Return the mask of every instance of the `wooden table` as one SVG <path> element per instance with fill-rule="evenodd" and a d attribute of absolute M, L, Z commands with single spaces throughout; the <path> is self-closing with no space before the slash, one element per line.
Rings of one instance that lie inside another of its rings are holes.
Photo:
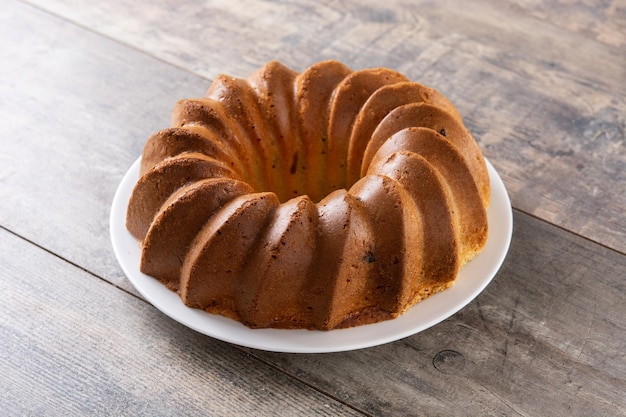
<path fill-rule="evenodd" d="M 624 1 L 407 1 L 241 1 L 237 2 L 159 1 L 3 0 L 0 15 L 0 287 L 0 415 L 369 415 L 615 416 L 626 414 L 626 6 Z M 244 77 L 274 58 L 299 71 L 319 60 L 336 58 L 354 69 L 377 66 L 391 67 L 450 96 L 507 186 L 514 210 L 514 233 L 508 258 L 490 286 L 458 314 L 423 332 L 387 345 L 341 353 L 317 354 L 272 353 L 239 347 L 204 336 L 170 319 L 142 299 L 123 274 L 111 249 L 108 218 L 115 189 L 151 133 L 167 126 L 176 99 L 201 96 L 218 72 Z"/>

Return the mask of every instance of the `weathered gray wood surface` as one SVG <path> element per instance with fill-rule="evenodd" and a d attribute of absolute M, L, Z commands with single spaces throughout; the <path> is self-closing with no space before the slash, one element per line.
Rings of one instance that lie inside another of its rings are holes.
<path fill-rule="evenodd" d="M 0 228 L 0 251 L 4 254 L 0 267 L 0 291 L 9 302 L 0 303 L 0 376 L 1 415 L 147 415 L 311 415 L 361 415 L 355 411 L 227 344 L 200 335 L 167 318 L 143 301 L 108 284 L 18 237 Z"/>
<path fill-rule="evenodd" d="M 190 94 L 205 87 L 206 81 L 140 53 L 134 53 L 124 46 L 26 5 L 11 1 L 4 5 L 0 14 L 1 110 L 4 117 L 0 129 L 2 143 L 0 177 L 0 224 L 24 237 L 128 290 L 132 288 L 117 266 L 116 260 L 111 255 L 108 219 L 113 195 L 124 173 L 139 156 L 147 135 L 169 123 L 172 104 L 182 96 Z"/>
<path fill-rule="evenodd" d="M 305 380 L 313 380 L 320 389 L 375 415 L 478 416 L 486 415 L 561 416 L 614 416 L 626 414 L 626 309 L 624 305 L 626 260 L 624 256 L 517 212 L 514 219 L 514 233 L 510 255 L 492 284 L 471 304 L 453 317 L 426 331 L 389 345 L 353 352 L 322 355 L 289 355 L 260 352 L 256 355 Z"/>
<path fill-rule="evenodd" d="M 471 2 L 359 2 L 147 2 L 28 1 L 6 0 L 0 14 L 0 183 L 0 284 L 4 296 L 0 308 L 0 415 L 137 414 L 152 415 L 250 414 L 411 415 L 626 415 L 626 302 L 626 148 L 626 9 L 622 2 Z M 298 70 L 325 58 L 337 58 L 356 68 L 385 64 L 442 90 L 454 100 L 489 158 L 503 176 L 515 208 L 515 229 L 510 255 L 492 284 L 472 304 L 441 324 L 402 341 L 362 351 L 320 355 L 290 355 L 242 349 L 200 335 L 168 319 L 142 300 L 125 278 L 111 251 L 107 219 L 114 190 L 151 132 L 168 125 L 172 105 L 178 98 L 201 95 L 220 71 L 244 77 L 270 59 L 279 59 Z"/>
<path fill-rule="evenodd" d="M 454 101 L 485 151 L 504 178 L 515 207 L 626 253 L 626 151 L 624 140 L 626 121 L 626 11 L 622 0 L 606 2 L 532 1 L 513 2 L 489 0 L 473 1 L 471 5 L 459 0 L 428 2 L 401 0 L 381 2 L 263 2 L 247 0 L 227 5 L 217 2 L 192 1 L 157 4 L 124 1 L 86 2 L 79 0 L 30 0 L 48 10 L 175 65 L 211 79 L 221 72 L 245 77 L 272 58 L 299 70 L 318 60 L 336 58 L 354 68 L 384 65 L 400 70 L 413 79 L 438 88 Z"/>

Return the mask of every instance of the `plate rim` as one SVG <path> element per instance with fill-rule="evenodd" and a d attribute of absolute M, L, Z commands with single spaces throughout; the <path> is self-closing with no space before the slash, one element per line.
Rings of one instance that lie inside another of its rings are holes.
<path fill-rule="evenodd" d="M 488 286 L 502 266 L 510 247 L 513 225 L 512 208 L 505 185 L 492 164 L 485 158 L 491 185 L 491 202 L 487 211 L 489 227 L 487 243 L 479 255 L 461 270 L 453 286 L 418 303 L 396 319 L 345 329 L 323 330 L 251 329 L 234 320 L 185 306 L 179 296 L 155 279 L 140 272 L 139 267 L 140 248 L 138 243 L 125 227 L 126 208 L 133 188 L 139 177 L 139 156 L 126 172 L 115 192 L 110 213 L 110 235 L 115 256 L 126 277 L 138 292 L 151 304 L 168 317 L 204 335 L 236 345 L 273 352 L 294 353 L 323 353 L 338 352 L 368 348 L 396 341 L 423 331 L 454 315 L 472 301 Z M 427 317 L 419 316 L 420 309 L 431 313 Z M 417 316 L 417 323 L 409 323 L 413 316 Z M 487 268 L 487 273 L 480 273 L 480 267 Z M 479 274 L 479 278 L 471 277 Z M 479 282 L 469 282 L 473 279 Z"/>

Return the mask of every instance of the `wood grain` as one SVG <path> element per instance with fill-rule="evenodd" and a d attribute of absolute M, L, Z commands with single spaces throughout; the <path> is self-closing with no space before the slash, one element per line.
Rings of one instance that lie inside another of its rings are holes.
<path fill-rule="evenodd" d="M 523 1 L 508 1 L 509 7 L 520 13 L 531 16 L 536 19 L 545 20 L 558 27 L 566 30 L 584 35 L 591 39 L 611 46 L 622 47 L 626 45 L 626 17 L 620 12 L 614 13 L 624 7 L 624 0 L 598 1 L 570 1 L 564 0 L 548 2 L 537 0 L 527 0 Z"/>
<path fill-rule="evenodd" d="M 0 252 L 4 254 L 0 267 L 0 289 L 4 300 L 0 305 L 0 399 L 3 415 L 198 415 L 246 416 L 251 415 L 362 415 L 280 372 L 228 344 L 205 337 L 172 321 L 138 298 L 127 294 L 0 228 Z"/>
<path fill-rule="evenodd" d="M 562 415 L 575 416 L 613 416 L 626 414 L 626 357 L 622 347 L 626 345 L 626 307 L 624 303 L 626 260 L 622 255 L 516 211 L 511 252 L 492 284 L 473 302 L 451 318 L 428 330 L 395 343 L 354 352 L 320 355 L 288 355 L 256 351 L 255 355 L 269 361 L 285 371 L 311 381 L 321 390 L 376 415 L 455 416 L 479 415 L 520 416 Z"/>
<path fill-rule="evenodd" d="M 478 0 L 469 7 L 459 0 L 363 2 L 174 2 L 88 2 L 77 0 L 7 0 L 0 15 L 0 112 L 0 281 L 0 389 L 1 414 L 204 415 L 503 415 L 626 415 L 626 308 L 622 300 L 626 291 L 626 153 L 624 149 L 626 102 L 626 10 L 619 1 L 513 1 Z M 461 312 L 431 329 L 398 342 L 360 351 L 320 355 L 278 354 L 238 348 L 198 334 L 168 319 L 142 300 L 123 275 L 109 244 L 108 219 L 113 192 L 150 133 L 168 125 L 173 103 L 179 98 L 203 95 L 211 78 L 222 72 L 245 76 L 272 58 L 300 70 L 319 59 L 338 58 L 355 68 L 382 65 L 395 68 L 415 79 L 437 87 L 455 101 L 488 157 L 504 177 L 515 207 L 515 228 L 510 254 L 491 286 Z"/>
<path fill-rule="evenodd" d="M 114 193 L 125 172 L 140 154 L 146 138 L 153 132 L 168 124 L 173 104 L 178 98 L 204 88 L 205 81 L 78 27 L 16 2 L 7 2 L 0 17 L 0 79 L 9 81 L 0 83 L 0 114 L 6 115 L 0 127 L 0 224 L 35 243 L 92 272 L 128 290 L 133 291 L 113 257 L 109 235 L 109 214 Z"/>
<path fill-rule="evenodd" d="M 515 3 L 486 0 L 472 2 L 472 8 L 457 0 L 436 2 L 393 0 L 385 2 L 270 2 L 248 1 L 232 3 L 189 1 L 182 5 L 168 1 L 149 5 L 121 1 L 85 4 L 79 0 L 32 1 L 52 12 L 210 79 L 222 72 L 245 77 L 271 59 L 277 59 L 300 71 L 319 59 L 336 58 L 355 68 L 383 65 L 392 67 L 447 94 L 457 105 L 484 150 L 504 178 L 515 207 L 626 254 L 626 150 L 624 146 L 626 119 L 626 45 L 625 41 L 626 9 L 617 2 L 524 1 Z"/>

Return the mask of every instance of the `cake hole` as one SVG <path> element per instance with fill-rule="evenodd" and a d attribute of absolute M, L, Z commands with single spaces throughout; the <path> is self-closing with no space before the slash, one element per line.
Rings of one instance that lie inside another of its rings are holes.
<path fill-rule="evenodd" d="M 242 180 L 251 185 L 256 192 L 274 192 L 282 204 L 291 199 L 306 195 L 316 204 L 333 192 L 340 189 L 348 189 L 352 184 L 348 184 L 347 161 L 337 161 L 334 167 L 329 165 L 327 159 L 328 155 L 323 148 L 315 156 L 307 155 L 305 146 L 298 149 L 291 149 L 283 158 L 279 155 L 256 155 L 248 163 L 255 165 Z M 333 172 L 335 179 L 329 180 L 329 172 Z M 324 141 L 323 136 L 318 139 Z M 331 180 L 336 183 L 330 184 Z M 335 171 L 340 171 L 339 175 Z"/>
<path fill-rule="evenodd" d="M 291 175 L 295 175 L 297 170 L 298 158 L 298 152 L 294 153 L 292 160 L 292 163 L 290 169 L 290 173 Z"/>
<path fill-rule="evenodd" d="M 363 258 L 363 260 L 369 263 L 372 263 L 376 261 L 376 259 L 375 255 L 372 251 L 368 251 L 366 255 Z"/>

